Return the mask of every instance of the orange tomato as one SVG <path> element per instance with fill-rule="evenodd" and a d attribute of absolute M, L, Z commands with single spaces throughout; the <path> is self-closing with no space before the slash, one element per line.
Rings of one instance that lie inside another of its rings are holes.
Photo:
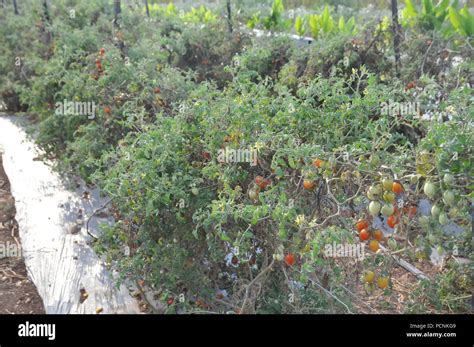
<path fill-rule="evenodd" d="M 377 230 L 374 232 L 374 236 L 375 240 L 380 241 L 383 239 L 384 235 L 382 231 L 381 230 Z"/>
<path fill-rule="evenodd" d="M 106 106 L 105 108 L 105 112 L 106 114 L 110 114 L 111 113 L 111 109 L 110 106 Z"/>
<path fill-rule="evenodd" d="M 314 188 L 314 182 L 310 180 L 306 179 L 305 179 L 303 183 L 304 188 L 308 190 L 310 190 Z"/>
<path fill-rule="evenodd" d="M 379 242 L 376 240 L 371 240 L 369 243 L 369 249 L 373 252 L 377 252 L 379 249 Z"/>
<path fill-rule="evenodd" d="M 318 168 L 322 167 L 320 166 L 325 162 L 320 159 L 316 159 L 313 161 L 313 165 L 317 168 Z"/>
<path fill-rule="evenodd" d="M 398 195 L 402 193 L 403 191 L 403 186 L 398 182 L 394 182 L 392 185 L 392 192 L 393 192 Z"/>

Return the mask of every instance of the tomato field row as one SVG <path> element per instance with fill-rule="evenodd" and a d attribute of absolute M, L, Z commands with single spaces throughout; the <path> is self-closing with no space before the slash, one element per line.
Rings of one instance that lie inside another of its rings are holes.
<path fill-rule="evenodd" d="M 282 1 L 276 0 L 264 13 L 244 16 L 237 1 L 222 6 L 179 9 L 173 5 L 144 5 L 144 1 L 52 1 L 17 0 L 17 12 L 10 3 L 0 6 L 0 99 L 5 110 L 30 117 L 38 144 L 64 175 L 77 175 L 111 198 L 116 224 L 104 227 L 94 247 L 112 269 L 118 269 L 121 281 L 134 281 L 141 288 L 154 293 L 164 308 L 148 307 L 154 312 L 287 313 L 468 312 L 473 288 L 472 222 L 473 60 L 474 17 L 471 8 L 448 1 L 423 1 L 421 8 L 410 1 L 398 3 L 403 13 L 398 27 L 384 11 L 367 21 L 361 11 L 342 16 L 330 5 L 308 11 L 312 14 L 289 16 Z M 310 45 L 302 46 L 285 32 L 314 38 Z M 255 35 L 250 29 L 265 29 L 269 35 Z"/>

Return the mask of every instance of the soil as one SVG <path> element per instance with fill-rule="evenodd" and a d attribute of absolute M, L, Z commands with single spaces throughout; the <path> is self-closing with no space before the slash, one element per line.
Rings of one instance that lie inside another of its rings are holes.
<path fill-rule="evenodd" d="M 42 300 L 37 291 L 36 287 L 28 277 L 26 267 L 21 253 L 18 224 L 15 219 L 16 212 L 15 205 L 15 201 L 11 193 L 9 181 L 3 168 L 2 158 L 0 153 L 0 314 L 44 314 L 45 310 Z"/>

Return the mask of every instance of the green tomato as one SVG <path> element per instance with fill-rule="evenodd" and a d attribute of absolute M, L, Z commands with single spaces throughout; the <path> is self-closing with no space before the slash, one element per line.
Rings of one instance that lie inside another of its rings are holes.
<path fill-rule="evenodd" d="M 457 217 L 458 216 L 458 212 L 459 212 L 457 208 L 455 207 L 454 207 L 450 209 L 448 213 L 448 216 L 453 219 Z"/>
<path fill-rule="evenodd" d="M 255 200 L 257 200 L 258 196 L 258 192 L 254 189 L 250 189 L 252 190 L 249 190 L 248 194 L 250 199 Z"/>
<path fill-rule="evenodd" d="M 445 184 L 450 185 L 454 182 L 454 176 L 451 174 L 445 174 L 443 180 Z"/>
<path fill-rule="evenodd" d="M 378 198 L 370 192 L 370 189 L 367 193 L 367 196 L 369 200 L 375 200 Z"/>
<path fill-rule="evenodd" d="M 381 213 L 385 216 L 389 216 L 393 214 L 394 212 L 394 206 L 390 204 L 385 204 L 381 209 Z"/>
<path fill-rule="evenodd" d="M 195 187 L 194 186 L 191 190 L 192 194 L 196 196 L 199 194 L 199 189 Z"/>
<path fill-rule="evenodd" d="M 434 197 L 436 193 L 436 186 L 431 182 L 426 182 L 423 188 L 424 193 L 431 199 L 434 198 Z"/>
<path fill-rule="evenodd" d="M 282 261 L 284 256 L 282 255 L 284 254 L 277 253 L 273 255 L 273 258 L 278 261 Z"/>
<path fill-rule="evenodd" d="M 438 216 L 441 212 L 441 207 L 440 209 L 439 205 L 436 204 L 432 206 L 431 211 L 432 216 L 434 217 Z"/>
<path fill-rule="evenodd" d="M 446 205 L 450 206 L 454 205 L 455 200 L 455 196 L 453 192 L 449 190 L 448 190 L 443 193 L 443 200 Z"/>
<path fill-rule="evenodd" d="M 441 212 L 443 213 L 440 213 L 438 220 L 441 225 L 445 225 L 447 224 L 449 220 L 447 214 L 445 212 Z"/>
<path fill-rule="evenodd" d="M 417 183 L 419 179 L 419 176 L 417 175 L 411 175 L 410 178 L 410 183 L 413 185 Z"/>
<path fill-rule="evenodd" d="M 368 192 L 372 195 L 378 195 L 380 192 L 379 188 L 375 186 L 370 186 L 368 190 Z"/>
<path fill-rule="evenodd" d="M 371 201 L 369 205 L 369 211 L 372 216 L 375 216 L 379 214 L 381 208 L 381 204 L 377 201 Z"/>
<path fill-rule="evenodd" d="M 392 238 L 389 238 L 387 242 L 389 248 L 393 251 L 395 251 L 398 247 L 396 240 Z"/>
<path fill-rule="evenodd" d="M 393 203 L 395 200 L 395 195 L 394 193 L 390 191 L 386 191 L 385 193 L 384 191 L 383 197 L 384 201 L 388 203 Z"/>
<path fill-rule="evenodd" d="M 384 189 L 388 191 L 391 191 L 393 184 L 393 180 L 388 178 L 384 178 L 386 179 L 383 179 L 382 184 Z"/>

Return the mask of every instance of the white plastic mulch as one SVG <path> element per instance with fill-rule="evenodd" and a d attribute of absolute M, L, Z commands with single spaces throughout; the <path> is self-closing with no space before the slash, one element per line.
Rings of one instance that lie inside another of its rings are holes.
<path fill-rule="evenodd" d="M 46 312 L 51 314 L 86 313 L 139 313 L 139 309 L 136 301 L 124 285 L 117 289 L 114 281 L 101 260 L 94 252 L 90 245 L 91 237 L 85 232 L 85 226 L 76 233 L 72 233 L 71 228 L 77 223 L 77 212 L 82 208 L 85 219 L 106 200 L 99 197 L 98 192 L 91 192 L 90 198 L 86 199 L 81 194 L 87 189 L 83 187 L 75 191 L 68 189 L 58 174 L 42 161 L 34 160 L 40 153 L 24 131 L 16 117 L 0 117 L 0 152 L 4 151 L 3 158 L 4 167 L 11 184 L 12 193 L 16 201 L 17 219 L 19 226 L 23 254 L 29 275 L 36 286 L 45 306 Z M 90 230 L 93 235 L 98 233 L 98 220 L 93 218 Z M 89 295 L 81 304 L 81 288 Z"/>

